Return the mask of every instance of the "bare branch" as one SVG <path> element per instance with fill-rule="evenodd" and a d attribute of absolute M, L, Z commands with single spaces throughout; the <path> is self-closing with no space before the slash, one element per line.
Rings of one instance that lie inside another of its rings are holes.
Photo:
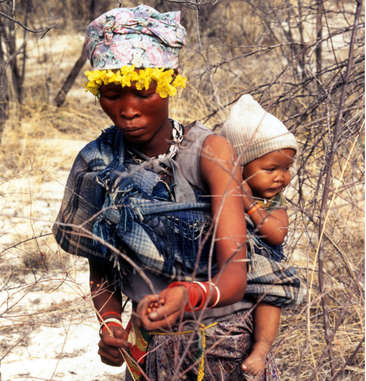
<path fill-rule="evenodd" d="M 39 38 L 43 38 L 53 27 L 54 26 L 48 27 L 45 29 L 35 30 L 28 27 L 19 21 L 13 18 L 1 11 L 0 12 L 0 16 L 2 16 L 15 23 L 19 25 L 24 29 L 29 32 L 34 33 L 42 33 L 41 37 Z"/>

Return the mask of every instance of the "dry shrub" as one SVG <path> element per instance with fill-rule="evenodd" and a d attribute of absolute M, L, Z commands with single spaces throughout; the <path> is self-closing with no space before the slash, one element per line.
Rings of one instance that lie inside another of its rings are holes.
<path fill-rule="evenodd" d="M 249 1 L 233 2 L 224 11 L 222 3 L 216 7 L 215 14 L 222 16 L 227 12 L 231 14 L 228 24 L 213 17 L 201 40 L 202 50 L 196 41 L 185 63 L 185 71 L 190 74 L 190 86 L 198 88 L 195 92 L 188 93 L 189 110 L 199 110 L 202 120 L 213 126 L 219 126 L 228 111 L 227 105 L 244 93 L 251 93 L 263 106 L 281 119 L 296 135 L 301 147 L 297 160 L 296 176 L 288 193 L 290 209 L 290 231 L 287 241 L 287 251 L 290 263 L 295 265 L 308 288 L 308 296 L 303 306 L 284 310 L 280 334 L 275 347 L 283 379 L 362 380 L 364 375 L 364 228 L 364 96 L 363 10 L 357 21 L 355 3 L 347 2 L 338 7 L 332 3 L 325 3 L 323 13 L 323 45 L 322 60 L 318 62 L 314 53 L 317 45 L 314 27 L 318 10 L 306 2 L 261 2 L 255 12 Z M 235 33 L 240 33 L 240 19 L 234 15 L 244 15 L 251 22 L 241 40 L 235 39 Z M 234 38 L 226 46 L 217 36 L 226 28 L 233 33 L 228 37 L 224 32 L 219 38 Z M 304 35 L 302 44 L 299 25 L 303 27 Z M 192 61 L 196 64 L 194 69 L 188 68 Z M 298 4 L 303 6 L 300 18 Z M 348 43 L 342 45 L 339 36 Z M 353 29 L 356 37 L 351 41 Z"/>
<path fill-rule="evenodd" d="M 211 127 L 219 127 L 229 111 L 229 107 L 242 93 L 251 93 L 268 110 L 281 119 L 296 135 L 300 145 L 295 176 L 287 195 L 289 200 L 290 230 L 286 244 L 286 250 L 290 263 L 296 266 L 308 289 L 308 296 L 303 305 L 283 310 L 281 328 L 274 349 L 284 380 L 362 380 L 364 375 L 364 186 L 364 89 L 363 12 L 354 28 L 356 10 L 353 2 L 324 2 L 323 19 L 323 52 L 320 73 L 317 69 L 315 29 L 317 11 L 310 2 L 287 1 L 257 2 L 257 8 L 248 0 L 228 2 L 206 2 L 208 8 L 204 12 L 185 2 L 146 2 L 151 5 L 183 9 L 184 19 L 190 28 L 182 63 L 183 73 L 189 77 L 188 88 L 178 96 L 170 100 L 172 116 L 185 123 L 201 120 Z M 81 91 L 83 79 L 80 75 L 64 106 L 57 108 L 51 104 L 53 98 L 78 55 L 82 40 L 76 35 L 67 38 L 61 32 L 56 38 L 63 36 L 64 47 L 53 50 L 53 39 L 41 47 L 42 42 L 35 42 L 33 62 L 26 88 L 27 97 L 20 118 L 15 110 L 5 132 L 0 154 L 5 184 L 15 177 L 32 176 L 37 185 L 57 178 L 62 171 L 58 198 L 62 196 L 62 184 L 78 148 L 110 124 L 92 97 Z M 14 257 L 21 258 L 19 266 L 24 266 L 32 271 L 45 271 L 42 250 L 33 245 L 29 250 L 19 245 L 12 252 Z M 64 271 L 64 257 L 50 240 L 45 263 Z M 353 41 L 354 55 L 349 58 L 352 30 L 357 30 L 357 38 Z M 47 218 L 50 225 L 59 205 L 59 200 L 52 200 L 52 218 Z M 25 239 L 23 235 L 14 238 L 19 241 Z M 304 33 L 302 42 L 300 25 Z"/>

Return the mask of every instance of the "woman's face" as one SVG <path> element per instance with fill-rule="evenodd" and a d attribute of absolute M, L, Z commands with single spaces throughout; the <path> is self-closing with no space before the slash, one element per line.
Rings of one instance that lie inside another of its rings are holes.
<path fill-rule="evenodd" d="M 127 143 L 136 147 L 148 155 L 156 155 L 165 152 L 169 144 L 168 142 L 171 137 L 171 126 L 168 117 L 168 98 L 162 98 L 155 92 L 156 84 L 151 83 L 149 90 L 137 90 L 134 86 L 128 87 L 121 87 L 121 85 L 111 84 L 101 86 L 100 91 L 100 103 L 103 110 L 111 119 L 117 128 L 122 132 Z"/>
<path fill-rule="evenodd" d="M 254 194 L 252 195 L 263 198 L 271 198 L 283 190 L 289 183 L 291 179 L 290 172 L 290 168 L 294 162 L 295 152 L 293 149 L 283 149 L 277 151 L 271 152 L 245 165 L 243 172 L 243 177 L 247 182 Z"/>

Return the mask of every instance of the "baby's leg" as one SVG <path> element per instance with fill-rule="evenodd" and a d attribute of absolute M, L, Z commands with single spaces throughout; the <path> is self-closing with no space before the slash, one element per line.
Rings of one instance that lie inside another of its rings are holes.
<path fill-rule="evenodd" d="M 254 312 L 254 342 L 252 350 L 249 356 L 244 361 L 242 364 L 242 369 L 246 372 L 252 375 L 257 375 L 261 374 L 265 367 L 265 363 L 266 357 L 271 348 L 273 342 L 276 336 L 279 325 L 281 308 L 270 305 L 261 303 L 256 308 Z"/>

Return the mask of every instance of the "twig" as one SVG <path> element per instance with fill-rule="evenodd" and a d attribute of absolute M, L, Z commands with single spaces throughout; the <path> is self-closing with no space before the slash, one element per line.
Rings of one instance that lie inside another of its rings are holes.
<path fill-rule="evenodd" d="M 341 369 L 339 369 L 330 381 L 332 381 L 338 379 L 342 374 L 345 369 L 353 360 L 357 353 L 358 353 L 364 342 L 364 338 L 362 337 L 354 351 L 349 357 Z"/>
<path fill-rule="evenodd" d="M 14 345 L 10 347 L 0 359 L 0 364 L 1 362 L 15 347 L 24 339 L 25 335 L 21 337 Z"/>
<path fill-rule="evenodd" d="M 7 247 L 2 251 L 0 253 L 1 254 L 24 243 L 28 242 L 32 240 L 48 236 L 52 235 L 52 233 L 44 233 L 37 235 L 18 242 L 13 245 Z"/>
<path fill-rule="evenodd" d="M 24 29 L 29 32 L 34 33 L 42 33 L 41 38 L 40 36 L 41 40 L 53 27 L 54 26 L 48 27 L 45 29 L 35 30 L 28 27 L 22 23 L 6 14 L 1 11 L 0 12 L 0 16 L 2 16 L 15 23 L 19 25 Z"/>
<path fill-rule="evenodd" d="M 348 83 L 349 74 L 353 65 L 353 55 L 356 32 L 356 27 L 361 10 L 361 0 L 358 0 L 355 14 L 354 25 L 352 32 L 348 58 L 348 63 L 345 74 L 344 83 L 340 97 L 333 138 L 330 150 L 329 157 L 326 161 L 326 175 L 323 192 L 320 211 L 319 238 L 320 243 L 318 253 L 318 273 L 319 289 L 322 295 L 324 291 L 323 265 L 322 238 L 325 226 L 324 215 L 327 211 L 327 206 L 329 195 L 332 170 L 332 165 L 335 155 L 335 148 L 339 138 L 341 121 L 343 113 L 346 90 Z M 325 296 L 322 296 L 321 301 L 323 312 L 324 335 L 328 350 L 329 363 L 330 363 L 331 376 L 334 377 L 335 371 L 335 367 L 332 350 L 332 343 L 329 336 L 329 315 Z"/>

